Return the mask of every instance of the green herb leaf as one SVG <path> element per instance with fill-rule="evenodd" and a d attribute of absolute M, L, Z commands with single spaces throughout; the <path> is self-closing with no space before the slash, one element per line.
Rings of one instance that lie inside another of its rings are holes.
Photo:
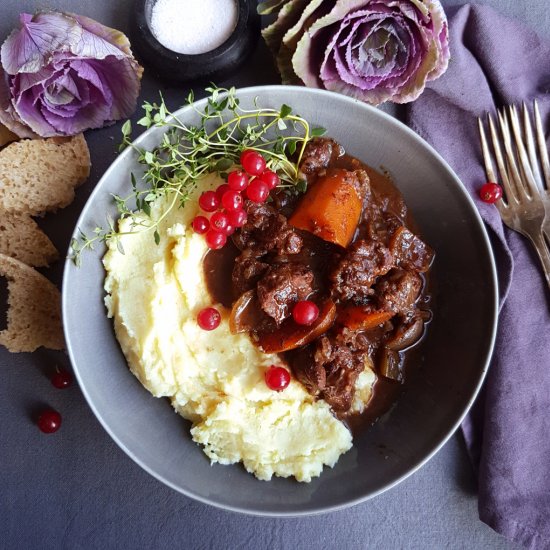
<path fill-rule="evenodd" d="M 121 128 L 123 136 L 129 136 L 131 133 L 132 128 L 130 119 L 129 121 L 128 119 L 122 126 L 122 128 Z"/>
<path fill-rule="evenodd" d="M 153 152 L 147 151 L 146 150 L 144 158 L 146 163 L 149 164 L 153 164 L 154 160 Z"/>
<path fill-rule="evenodd" d="M 319 137 L 325 135 L 327 131 L 325 128 L 321 127 L 316 127 L 311 130 L 311 136 L 314 137 Z"/>
<path fill-rule="evenodd" d="M 281 107 L 279 115 L 281 118 L 285 118 L 291 114 L 292 110 L 293 109 L 289 106 L 285 104 L 284 103 Z"/>
<path fill-rule="evenodd" d="M 228 170 L 233 165 L 233 161 L 231 159 L 225 158 L 221 158 L 223 159 L 218 160 L 216 164 L 215 165 L 215 170 L 219 172 L 222 172 Z"/>
<path fill-rule="evenodd" d="M 146 215 L 150 217 L 151 214 L 150 203 L 144 200 L 143 200 L 141 205 L 141 209 Z"/>
<path fill-rule="evenodd" d="M 116 245 L 119 252 L 123 255 L 125 255 L 125 252 L 121 242 L 120 238 L 116 238 Z"/>
<path fill-rule="evenodd" d="M 287 146 L 288 152 L 290 155 L 294 155 L 296 151 L 297 143 L 295 140 L 290 140 Z"/>
<path fill-rule="evenodd" d="M 154 234 L 154 238 L 156 245 L 159 245 L 160 241 L 160 236 L 157 230 L 155 230 Z"/>

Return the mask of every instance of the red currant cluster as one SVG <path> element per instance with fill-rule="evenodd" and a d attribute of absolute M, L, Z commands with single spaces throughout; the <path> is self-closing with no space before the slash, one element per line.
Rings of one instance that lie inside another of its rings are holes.
<path fill-rule="evenodd" d="M 205 213 L 212 213 L 210 220 L 205 216 L 200 215 L 194 218 L 192 225 L 194 231 L 199 234 L 204 234 L 208 247 L 212 249 L 220 249 L 226 244 L 227 238 L 238 228 L 243 226 L 247 220 L 247 214 L 243 208 L 244 196 L 254 202 L 261 203 L 266 201 L 271 190 L 275 188 L 280 182 L 278 175 L 273 171 L 266 169 L 266 162 L 262 155 L 252 150 L 246 150 L 241 153 L 240 159 L 242 170 L 235 170 L 228 174 L 227 183 L 221 185 L 214 191 L 204 191 L 199 198 L 199 206 Z"/>

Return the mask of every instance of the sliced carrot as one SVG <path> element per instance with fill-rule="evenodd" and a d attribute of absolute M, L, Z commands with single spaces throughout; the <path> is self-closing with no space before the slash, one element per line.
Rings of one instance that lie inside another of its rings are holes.
<path fill-rule="evenodd" d="M 360 219 L 362 208 L 362 201 L 356 189 L 349 180 L 349 172 L 342 169 L 335 169 L 330 171 L 324 176 L 318 178 L 305 195 L 290 218 L 289 223 L 295 227 L 312 233 L 325 240 L 347 248 L 352 239 Z"/>
<path fill-rule="evenodd" d="M 336 317 L 336 305 L 330 300 L 328 300 L 321 305 L 318 319 L 311 326 L 303 326 L 296 324 L 292 318 L 287 319 L 275 332 L 259 334 L 258 343 L 261 349 L 267 353 L 278 353 L 291 350 L 307 344 L 328 330 L 334 322 Z"/>
<path fill-rule="evenodd" d="M 365 330 L 373 328 L 387 321 L 393 317 L 394 313 L 381 310 L 371 310 L 373 309 L 365 306 L 348 306 L 338 311 L 338 322 L 352 330 Z"/>

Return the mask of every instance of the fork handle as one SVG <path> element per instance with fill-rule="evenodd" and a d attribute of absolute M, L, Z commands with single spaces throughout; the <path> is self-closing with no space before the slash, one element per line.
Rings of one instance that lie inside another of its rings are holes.
<path fill-rule="evenodd" d="M 538 233 L 528 235 L 528 236 L 535 248 L 541 262 L 544 272 L 547 284 L 550 289 L 550 252 L 543 236 L 542 231 L 536 232 Z"/>

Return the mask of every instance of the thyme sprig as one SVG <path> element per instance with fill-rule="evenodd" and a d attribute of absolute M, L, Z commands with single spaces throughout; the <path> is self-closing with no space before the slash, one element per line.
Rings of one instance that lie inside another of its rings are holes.
<path fill-rule="evenodd" d="M 306 120 L 293 112 L 289 105 L 282 105 L 280 109 L 262 108 L 256 98 L 253 108 L 248 110 L 241 107 L 235 88 L 208 87 L 209 96 L 203 109 L 196 108 L 193 91 L 189 93 L 186 102 L 199 114 L 199 124 L 186 125 L 168 109 L 162 97 L 159 104 L 147 102 L 142 105 L 144 114 L 137 124 L 146 128 L 167 127 L 160 144 L 152 150 L 141 149 L 132 141 L 132 122 L 126 121 L 122 127 L 122 140 L 120 150 L 130 147 L 136 151 L 138 162 L 145 167 L 139 186 L 135 174 L 131 174 L 132 193 L 128 197 L 113 196 L 120 218 L 131 218 L 130 232 L 117 232 L 114 221 L 109 219 L 106 228 L 96 227 L 91 236 L 81 232 L 71 243 L 71 258 L 79 266 L 83 250 L 92 249 L 96 243 L 115 239 L 120 252 L 124 253 L 120 239 L 122 235 L 144 231 L 151 232 L 156 243 L 160 243 L 159 224 L 173 208 L 183 206 L 201 178 L 214 172 L 226 179 L 228 169 L 239 162 L 240 153 L 245 149 L 252 149 L 262 154 L 266 160 L 267 167 L 279 175 L 282 186 L 292 193 L 305 192 L 306 183 L 301 176 L 299 166 L 307 143 L 311 138 L 325 133 L 324 128 L 312 128 Z M 159 219 L 151 219 L 151 203 L 161 197 L 171 195 L 171 203 Z"/>

